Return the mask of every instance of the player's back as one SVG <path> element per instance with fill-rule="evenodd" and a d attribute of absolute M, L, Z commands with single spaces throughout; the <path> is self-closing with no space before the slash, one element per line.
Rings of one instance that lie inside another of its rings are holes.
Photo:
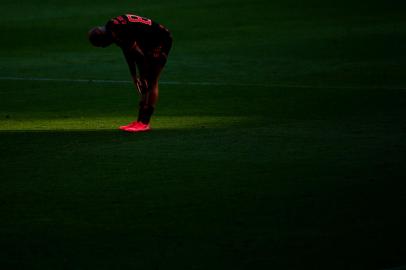
<path fill-rule="evenodd" d="M 142 17 L 137 15 L 131 14 L 125 14 L 113 18 L 107 22 L 106 27 L 107 31 L 111 31 L 114 35 L 115 43 L 119 46 L 124 48 L 127 47 L 132 46 L 133 42 L 135 41 L 145 48 L 155 46 L 160 43 L 161 40 L 170 36 L 169 32 L 166 28 L 150 19 Z"/>

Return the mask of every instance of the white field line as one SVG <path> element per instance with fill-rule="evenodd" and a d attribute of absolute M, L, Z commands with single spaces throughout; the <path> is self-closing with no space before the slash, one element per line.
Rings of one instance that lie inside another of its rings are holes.
<path fill-rule="evenodd" d="M 226 86 L 265 87 L 269 88 L 273 87 L 290 88 L 297 88 L 330 89 L 369 89 L 392 90 L 406 90 L 406 86 L 336 86 L 330 85 L 322 86 L 324 85 L 296 84 L 274 84 L 240 83 L 204 82 L 171 81 L 160 81 L 160 84 L 169 85 L 186 85 L 209 86 Z M 112 84 L 128 84 L 133 83 L 129 80 L 112 80 L 90 79 L 80 79 L 58 78 L 25 77 L 0 77 L 0 81 L 39 81 L 62 82 L 85 83 Z"/>

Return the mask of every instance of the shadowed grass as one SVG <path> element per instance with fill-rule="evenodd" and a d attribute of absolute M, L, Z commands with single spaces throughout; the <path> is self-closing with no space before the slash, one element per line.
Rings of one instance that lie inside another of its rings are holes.
<path fill-rule="evenodd" d="M 178 269 L 387 269 L 405 264 L 405 219 L 406 107 L 405 54 L 403 46 L 406 37 L 405 4 L 398 1 L 367 1 L 349 2 L 260 0 L 148 1 L 81 1 L 5 0 L 0 11 L 4 42 L 0 42 L 0 77 L 56 78 L 128 80 L 129 75 L 120 51 L 113 47 L 98 51 L 87 43 L 87 29 L 123 12 L 134 12 L 159 21 L 172 30 L 175 41 L 162 81 L 187 83 L 185 85 L 165 84 L 161 86 L 161 99 L 153 119 L 153 132 L 140 134 L 129 134 L 116 130 L 118 126 L 134 120 L 138 106 L 136 92 L 129 84 L 106 84 L 40 81 L 0 81 L 0 269 Z M 280 85 L 303 85 L 299 88 L 284 87 Z M 202 82 L 208 85 L 193 85 L 189 82 Z"/>

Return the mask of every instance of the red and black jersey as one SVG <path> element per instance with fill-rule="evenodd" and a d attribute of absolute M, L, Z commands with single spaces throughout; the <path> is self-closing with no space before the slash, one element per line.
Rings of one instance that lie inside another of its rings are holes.
<path fill-rule="evenodd" d="M 125 14 L 111 19 L 107 23 L 105 27 L 108 32 L 112 33 L 115 43 L 123 49 L 130 48 L 133 44 L 135 42 L 140 45 L 141 48 L 146 50 L 154 48 L 163 44 L 169 39 L 171 39 L 169 31 L 163 26 L 147 18 L 141 17 L 137 15 L 131 14 Z"/>

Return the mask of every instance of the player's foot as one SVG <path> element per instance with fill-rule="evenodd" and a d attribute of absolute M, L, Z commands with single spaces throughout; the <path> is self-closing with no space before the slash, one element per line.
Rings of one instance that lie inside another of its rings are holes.
<path fill-rule="evenodd" d="M 138 123 L 137 121 L 133 121 L 135 122 L 131 122 L 130 124 L 122 126 L 119 127 L 120 130 L 124 130 Z"/>
<path fill-rule="evenodd" d="M 123 130 L 129 132 L 145 132 L 150 130 L 151 129 L 149 124 L 145 124 L 141 122 L 137 122 L 132 125 L 128 126 L 127 127 L 122 129 Z"/>

